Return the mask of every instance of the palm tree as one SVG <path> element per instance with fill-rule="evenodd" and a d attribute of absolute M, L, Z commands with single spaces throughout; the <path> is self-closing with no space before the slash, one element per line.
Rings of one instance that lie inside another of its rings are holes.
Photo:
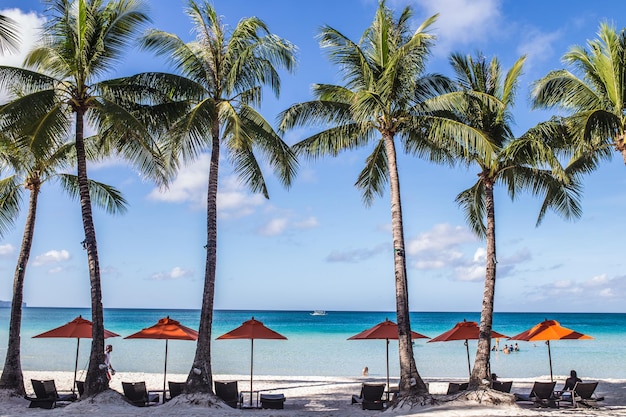
<path fill-rule="evenodd" d="M 611 149 L 621 153 L 626 164 L 626 82 L 623 77 L 626 70 L 626 29 L 617 32 L 615 28 L 607 23 L 601 23 L 598 32 L 598 38 L 587 42 L 587 49 L 581 46 L 574 46 L 563 57 L 564 63 L 571 67 L 572 72 L 565 69 L 553 71 L 534 83 L 532 94 L 534 108 L 559 108 L 567 113 L 567 122 L 573 142 L 570 146 L 573 150 L 573 160 L 578 160 L 577 164 L 585 166 L 584 170 L 589 171 L 596 167 L 600 159 L 610 159 L 612 155 Z"/>
<path fill-rule="evenodd" d="M 207 203 L 207 233 L 205 279 L 196 352 L 186 385 L 187 391 L 212 392 L 211 340 L 217 255 L 217 199 L 220 152 L 223 147 L 241 180 L 254 192 L 260 192 L 268 199 L 268 191 L 255 151 L 266 157 L 284 186 L 289 186 L 297 165 L 294 153 L 274 131 L 270 125 L 253 107 L 261 103 L 263 86 L 269 86 L 277 96 L 280 88 L 280 80 L 277 69 L 284 68 L 290 71 L 295 67 L 294 45 L 270 33 L 265 23 L 255 17 L 242 19 L 229 33 L 213 7 L 207 2 L 200 4 L 190 1 L 186 11 L 193 23 L 197 36 L 195 41 L 186 43 L 176 35 L 157 30 L 150 31 L 144 38 L 144 47 L 161 55 L 165 55 L 181 75 L 156 73 L 140 74 L 128 80 L 130 84 L 144 84 L 154 96 L 147 101 L 154 103 L 162 101 L 163 107 L 172 106 L 174 114 L 179 114 L 183 97 L 189 106 L 186 112 L 167 132 L 165 148 L 173 167 L 192 161 L 203 152 L 211 152 L 209 171 Z M 175 96 L 163 96 L 163 92 L 174 92 Z M 175 119 L 171 113 L 169 119 Z"/>
<path fill-rule="evenodd" d="M 475 165 L 479 168 L 478 179 L 474 185 L 457 196 L 456 201 L 464 211 L 469 225 L 477 236 L 486 240 L 486 268 L 478 345 L 474 366 L 470 378 L 470 388 L 478 388 L 483 380 L 490 380 L 490 350 L 496 279 L 496 233 L 494 187 L 499 183 L 506 187 L 512 200 L 520 190 L 530 190 L 533 195 L 546 195 L 537 222 L 538 226 L 549 207 L 567 219 L 578 217 L 581 213 L 578 201 L 580 187 L 567 172 L 560 167 L 555 149 L 551 148 L 545 138 L 556 134 L 559 130 L 555 123 L 545 123 L 530 130 L 518 139 L 514 137 L 511 128 L 514 100 L 525 57 L 519 58 L 505 74 L 496 58 L 488 62 L 484 56 L 473 57 L 453 54 L 450 60 L 457 78 L 458 90 L 441 96 L 431 108 L 439 110 L 441 119 L 434 123 L 431 133 L 433 137 L 447 140 L 471 135 L 483 145 L 473 144 L 478 148 L 491 150 L 488 152 L 478 152 L 474 149 L 466 147 L 461 139 L 451 150 L 463 164 L 470 166 Z"/>
<path fill-rule="evenodd" d="M 28 190 L 29 194 L 28 210 L 21 247 L 14 275 L 13 293 L 6 358 L 0 381 L 0 389 L 10 389 L 21 395 L 25 394 L 20 356 L 20 339 L 23 293 L 23 285 L 34 235 L 39 193 L 43 183 L 55 179 L 68 194 L 76 199 L 79 193 L 77 176 L 59 172 L 70 167 L 71 162 L 75 160 L 74 144 L 68 143 L 52 148 L 39 146 L 35 143 L 27 140 L 17 142 L 9 141 L 3 135 L 0 156 L 4 162 L 2 171 L 10 174 L 0 180 L 0 217 L 4 219 L 13 219 L 17 216 L 24 188 Z M 95 204 L 103 208 L 110 213 L 120 213 L 126 210 L 126 202 L 116 189 L 90 179 L 89 190 Z"/>
<path fill-rule="evenodd" d="M 17 23 L 12 19 L 4 15 L 0 15 L 0 54 L 7 52 L 16 52 L 20 39 L 18 35 L 18 30 Z"/>
<path fill-rule="evenodd" d="M 437 16 L 430 17 L 414 32 L 409 31 L 409 21 L 412 16 L 412 8 L 406 7 L 396 21 L 392 12 L 381 0 L 371 27 L 366 30 L 359 43 L 355 43 L 337 30 L 325 25 L 320 31 L 320 45 L 329 51 L 330 60 L 343 70 L 344 86 L 317 84 L 313 86 L 315 100 L 294 105 L 281 114 L 281 130 L 302 126 L 317 127 L 321 125 L 329 127 L 293 145 L 297 153 L 313 158 L 329 155 L 336 156 L 343 151 L 373 145 L 373 150 L 355 184 L 362 192 L 365 204 L 370 205 L 375 197 L 383 194 L 387 181 L 390 187 L 397 321 L 399 338 L 400 388 L 406 395 L 411 391 L 419 395 L 427 393 L 427 388 L 417 370 L 411 342 L 404 232 L 396 146 L 402 146 L 407 153 L 430 157 L 434 161 L 445 161 L 447 150 L 425 140 L 422 134 L 429 121 L 424 112 L 424 104 L 428 100 L 447 90 L 449 83 L 445 77 L 424 74 L 425 59 L 431 48 L 434 37 L 426 32 Z"/>
<path fill-rule="evenodd" d="M 96 129 L 99 143 L 107 155 L 114 151 L 134 164 L 143 172 L 156 177 L 162 175 L 158 154 L 149 131 L 133 112 L 116 102 L 107 92 L 112 87 L 98 80 L 107 71 L 115 69 L 125 48 L 133 40 L 133 35 L 148 18 L 138 0 L 114 0 L 105 4 L 104 0 L 51 0 L 50 7 L 51 15 L 46 24 L 42 45 L 31 50 L 25 61 L 26 68 L 0 67 L 0 86 L 24 90 L 25 94 L 4 107 L 2 111 L 5 127 L 29 137 L 46 147 L 47 141 L 67 135 L 74 128 L 80 202 L 85 238 L 83 243 L 88 259 L 91 288 L 93 334 L 91 352 L 85 384 L 87 396 L 108 388 L 108 380 L 99 365 L 104 363 L 104 332 L 99 261 L 86 162 L 84 132 L 86 120 Z"/>

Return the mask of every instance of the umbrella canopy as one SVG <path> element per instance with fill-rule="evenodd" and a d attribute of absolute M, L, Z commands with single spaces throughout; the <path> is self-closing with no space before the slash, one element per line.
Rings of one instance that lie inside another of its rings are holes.
<path fill-rule="evenodd" d="M 138 332 L 128 336 L 124 339 L 158 339 L 165 340 L 165 360 L 164 371 L 163 394 L 163 399 L 165 396 L 167 367 L 168 345 L 168 340 L 197 340 L 198 336 L 198 332 L 195 330 L 185 326 L 167 316 L 168 317 L 160 319 L 154 326 L 145 328 Z"/>
<path fill-rule="evenodd" d="M 389 339 L 396 340 L 399 338 L 397 324 L 387 319 L 384 321 L 347 339 L 350 340 L 381 339 L 386 340 L 387 385 L 387 398 L 389 395 Z M 427 338 L 429 337 L 416 332 L 411 331 L 411 338 L 414 339 Z"/>
<path fill-rule="evenodd" d="M 551 358 L 550 343 L 551 340 L 584 340 L 593 339 L 593 337 L 589 336 L 561 326 L 559 322 L 555 320 L 546 320 L 523 332 L 510 338 L 510 340 L 533 341 L 545 341 L 548 347 L 548 351 L 550 371 L 551 381 L 553 380 L 553 375 Z"/>
<path fill-rule="evenodd" d="M 92 338 L 92 322 L 81 317 L 83 316 L 78 316 L 73 320 L 61 326 L 37 335 L 33 336 L 33 338 L 77 338 L 77 343 L 74 378 L 72 389 L 74 393 L 77 376 L 78 358 L 79 354 L 80 340 L 82 338 Z M 104 338 L 117 337 L 120 335 L 105 329 L 104 332 Z"/>
<path fill-rule="evenodd" d="M 254 342 L 255 339 L 267 339 L 286 340 L 286 337 L 268 328 L 261 322 L 252 317 L 251 320 L 246 321 L 240 326 L 218 337 L 217 340 L 234 339 L 251 339 L 251 362 L 250 369 L 251 367 L 250 386 L 250 406 L 252 403 L 253 381 L 253 364 Z"/>
<path fill-rule="evenodd" d="M 478 324 L 475 322 L 469 322 L 465 320 L 463 322 L 459 322 L 451 329 L 428 341 L 429 342 L 442 342 L 458 340 L 464 340 L 467 354 L 468 366 L 468 370 L 471 377 L 471 368 L 469 352 L 468 340 L 478 340 L 480 331 Z M 492 330 L 491 335 L 492 338 L 507 338 L 507 336 Z"/>

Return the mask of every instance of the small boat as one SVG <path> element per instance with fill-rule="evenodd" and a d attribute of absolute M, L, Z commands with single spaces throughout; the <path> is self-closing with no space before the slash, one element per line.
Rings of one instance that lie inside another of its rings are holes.
<path fill-rule="evenodd" d="M 326 311 L 322 310 L 316 310 L 311 313 L 310 314 L 310 315 L 315 316 L 325 316 L 327 314 Z"/>

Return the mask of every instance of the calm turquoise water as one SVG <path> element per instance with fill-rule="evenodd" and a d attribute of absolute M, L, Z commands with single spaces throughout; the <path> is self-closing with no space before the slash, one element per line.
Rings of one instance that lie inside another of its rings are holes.
<path fill-rule="evenodd" d="M 309 311 L 215 311 L 213 339 L 238 326 L 252 316 L 285 336 L 288 340 L 255 340 L 254 367 L 256 375 L 303 375 L 358 376 L 365 365 L 373 376 L 385 376 L 385 342 L 381 340 L 346 340 L 351 336 L 388 318 L 395 321 L 395 312 L 327 312 L 327 316 L 312 316 Z M 626 314 L 518 313 L 495 313 L 494 330 L 512 337 L 546 318 L 557 320 L 564 326 L 592 336 L 593 340 L 551 342 L 551 348 L 554 375 L 566 375 L 573 368 L 586 378 L 613 378 L 626 379 Z M 165 341 L 122 338 L 151 325 L 167 315 L 189 327 L 198 328 L 199 310 L 106 309 L 104 327 L 123 336 L 107 340 L 114 345 L 112 363 L 117 371 L 162 372 Z M 89 309 L 25 308 L 22 329 L 22 366 L 24 370 L 73 370 L 77 340 L 71 339 L 33 339 L 32 336 L 64 324 L 79 315 L 90 319 Z M 425 378 L 446 377 L 463 377 L 468 374 L 466 352 L 462 341 L 429 343 L 422 339 L 415 341 L 414 352 L 420 375 Z M 533 343 L 519 342 L 520 351 L 507 355 L 497 352 L 492 357 L 492 371 L 504 378 L 537 377 L 549 375 L 547 346 L 542 342 Z M 250 340 L 212 340 L 213 371 L 217 374 L 248 374 L 250 365 Z M 464 319 L 479 321 L 478 313 L 415 312 L 410 315 L 413 330 L 431 337 L 437 336 Z M 188 373 L 195 353 L 195 341 L 169 341 L 168 373 Z M 9 308 L 0 308 L 0 362 L 6 357 Z M 397 345 L 392 341 L 390 345 L 390 374 L 399 375 Z M 90 339 L 82 339 L 78 369 L 87 367 Z M 476 342 L 470 340 L 470 358 L 474 359 Z"/>

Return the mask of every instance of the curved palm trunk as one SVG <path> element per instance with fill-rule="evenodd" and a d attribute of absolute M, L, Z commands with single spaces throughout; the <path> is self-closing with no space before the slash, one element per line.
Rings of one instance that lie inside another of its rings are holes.
<path fill-rule="evenodd" d="M 486 239 L 487 243 L 486 264 L 486 272 L 480 324 L 479 329 L 479 337 L 476 356 L 474 366 L 470 378 L 470 388 L 476 388 L 480 385 L 482 380 L 490 380 L 490 366 L 491 336 L 493 317 L 496 279 L 496 249 L 495 226 L 495 214 L 493 190 L 493 181 L 485 180 L 485 197 L 487 221 Z"/>
<path fill-rule="evenodd" d="M 392 134 L 385 134 L 384 138 L 389 168 L 391 205 L 392 230 L 394 249 L 394 261 L 396 292 L 396 303 L 399 345 L 400 373 L 400 387 L 401 392 L 413 391 L 420 394 L 428 391 L 417 370 L 413 350 L 409 312 L 409 302 L 404 239 L 400 187 L 397 165 L 395 147 Z"/>
<path fill-rule="evenodd" d="M 207 251 L 205 271 L 205 280 L 199 331 L 195 356 L 192 369 L 187 380 L 187 387 L 188 391 L 212 392 L 211 345 L 212 324 L 216 273 L 217 245 L 217 197 L 220 142 L 219 141 L 219 125 L 216 121 L 212 129 L 212 144 L 208 186 L 207 207 Z M 201 373 L 193 372 L 199 369 Z"/>
<path fill-rule="evenodd" d="M 23 286 L 26 268 L 28 263 L 31 250 L 36 218 L 37 204 L 40 187 L 41 183 L 37 180 L 30 183 L 26 186 L 30 189 L 29 206 L 20 253 L 14 276 L 13 295 L 12 302 L 7 353 L 3 370 L 0 380 L 0 388 L 5 389 L 11 389 L 21 395 L 25 395 L 25 390 L 21 365 L 20 354 L 20 339 L 22 312 L 23 292 Z"/>
<path fill-rule="evenodd" d="M 104 347 L 104 330 L 101 282 L 95 230 L 92 214 L 92 209 L 89 190 L 84 143 L 84 112 L 80 108 L 76 113 L 76 135 L 77 171 L 82 218 L 85 235 L 84 247 L 87 251 L 91 289 L 92 331 L 92 340 L 90 358 L 85 383 L 85 395 L 94 395 L 107 389 L 109 385 L 105 369 L 100 369 L 100 364 L 104 364 L 105 360 Z"/>

